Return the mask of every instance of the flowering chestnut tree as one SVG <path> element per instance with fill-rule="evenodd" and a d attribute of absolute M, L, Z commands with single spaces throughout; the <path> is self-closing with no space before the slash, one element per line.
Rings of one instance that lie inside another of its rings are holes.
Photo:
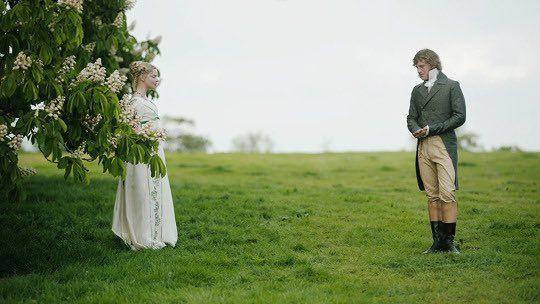
<path fill-rule="evenodd" d="M 131 90 L 127 66 L 135 60 L 151 61 L 159 52 L 158 39 L 139 42 L 131 35 L 125 21 L 125 11 L 133 7 L 135 1 L 121 0 L 1 0 L 0 8 L 0 184 L 2 200 L 17 201 L 24 199 L 24 193 L 21 188 L 21 180 L 24 173 L 18 165 L 18 153 L 23 139 L 27 138 L 36 145 L 47 160 L 57 164 L 58 168 L 65 171 L 64 178 L 72 175 L 75 180 L 89 182 L 85 161 L 98 161 L 104 172 L 108 172 L 114 176 L 126 176 L 125 162 L 150 164 L 152 176 L 164 176 L 166 169 L 156 152 L 159 142 L 165 136 L 161 130 L 141 125 L 129 101 Z"/>

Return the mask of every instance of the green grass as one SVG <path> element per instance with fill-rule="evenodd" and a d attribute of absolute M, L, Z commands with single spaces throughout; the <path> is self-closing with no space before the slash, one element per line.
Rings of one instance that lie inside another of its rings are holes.
<path fill-rule="evenodd" d="M 29 200 L 20 204 L 6 202 L 0 203 L 0 302 L 81 303 L 151 302 L 208 303 L 388 303 L 447 303 L 464 302 L 487 303 L 537 303 L 540 299 L 540 153 L 460 153 L 460 190 L 458 196 L 460 206 L 457 237 L 463 253 L 459 257 L 448 254 L 420 255 L 431 243 L 424 194 L 417 190 L 414 174 L 414 153 L 342 153 L 338 154 L 287 154 L 265 155 L 223 154 L 167 154 L 167 160 L 180 238 L 176 248 L 132 252 L 110 231 L 117 181 L 92 165 L 92 183 L 88 185 L 63 180 L 61 172 L 35 154 L 21 154 L 21 164 L 39 169 L 39 174 L 24 181 Z"/>

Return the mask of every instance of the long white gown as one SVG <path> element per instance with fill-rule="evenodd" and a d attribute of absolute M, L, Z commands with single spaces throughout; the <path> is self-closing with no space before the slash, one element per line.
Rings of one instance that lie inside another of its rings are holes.
<path fill-rule="evenodd" d="M 162 178 L 152 178 L 149 164 L 135 164 L 126 163 L 127 174 L 125 180 L 120 179 L 117 190 L 113 219 L 112 230 L 119 237 L 133 250 L 150 248 L 155 249 L 161 249 L 168 244 L 175 247 L 178 237 L 172 197 L 167 174 Z M 141 97 L 132 97 L 132 102 L 137 113 L 141 118 L 141 123 L 153 121 L 155 126 L 159 126 L 158 109 L 152 101 Z M 157 153 L 165 164 L 165 156 L 161 142 Z"/>

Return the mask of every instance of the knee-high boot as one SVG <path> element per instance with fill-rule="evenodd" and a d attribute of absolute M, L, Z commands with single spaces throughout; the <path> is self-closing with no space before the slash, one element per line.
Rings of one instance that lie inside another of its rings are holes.
<path fill-rule="evenodd" d="M 430 223 L 431 227 L 433 242 L 433 243 L 430 248 L 423 252 L 424 254 L 433 253 L 440 251 L 440 240 L 441 232 L 440 234 L 441 226 L 442 221 L 431 221 Z"/>
<path fill-rule="evenodd" d="M 442 222 L 441 225 L 441 251 L 455 253 L 455 254 L 459 254 L 460 252 L 456 246 L 454 241 L 456 228 L 456 223 L 446 223 Z"/>

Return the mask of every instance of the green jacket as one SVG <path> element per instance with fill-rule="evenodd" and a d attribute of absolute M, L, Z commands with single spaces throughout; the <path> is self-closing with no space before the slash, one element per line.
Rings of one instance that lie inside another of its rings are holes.
<path fill-rule="evenodd" d="M 439 135 L 443 141 L 448 152 L 452 160 L 456 174 L 456 189 L 459 189 L 457 170 L 458 157 L 457 150 L 457 138 L 454 130 L 465 123 L 466 117 L 466 110 L 464 97 L 458 82 L 450 79 L 440 71 L 433 86 L 429 92 L 423 83 L 416 85 L 413 89 L 411 95 L 409 111 L 407 118 L 407 125 L 410 132 L 413 133 L 422 127 L 429 126 L 429 136 Z M 419 139 L 417 144 L 416 157 L 416 173 L 419 189 L 424 190 L 423 182 L 420 175 L 418 163 L 418 145 L 422 139 Z"/>

